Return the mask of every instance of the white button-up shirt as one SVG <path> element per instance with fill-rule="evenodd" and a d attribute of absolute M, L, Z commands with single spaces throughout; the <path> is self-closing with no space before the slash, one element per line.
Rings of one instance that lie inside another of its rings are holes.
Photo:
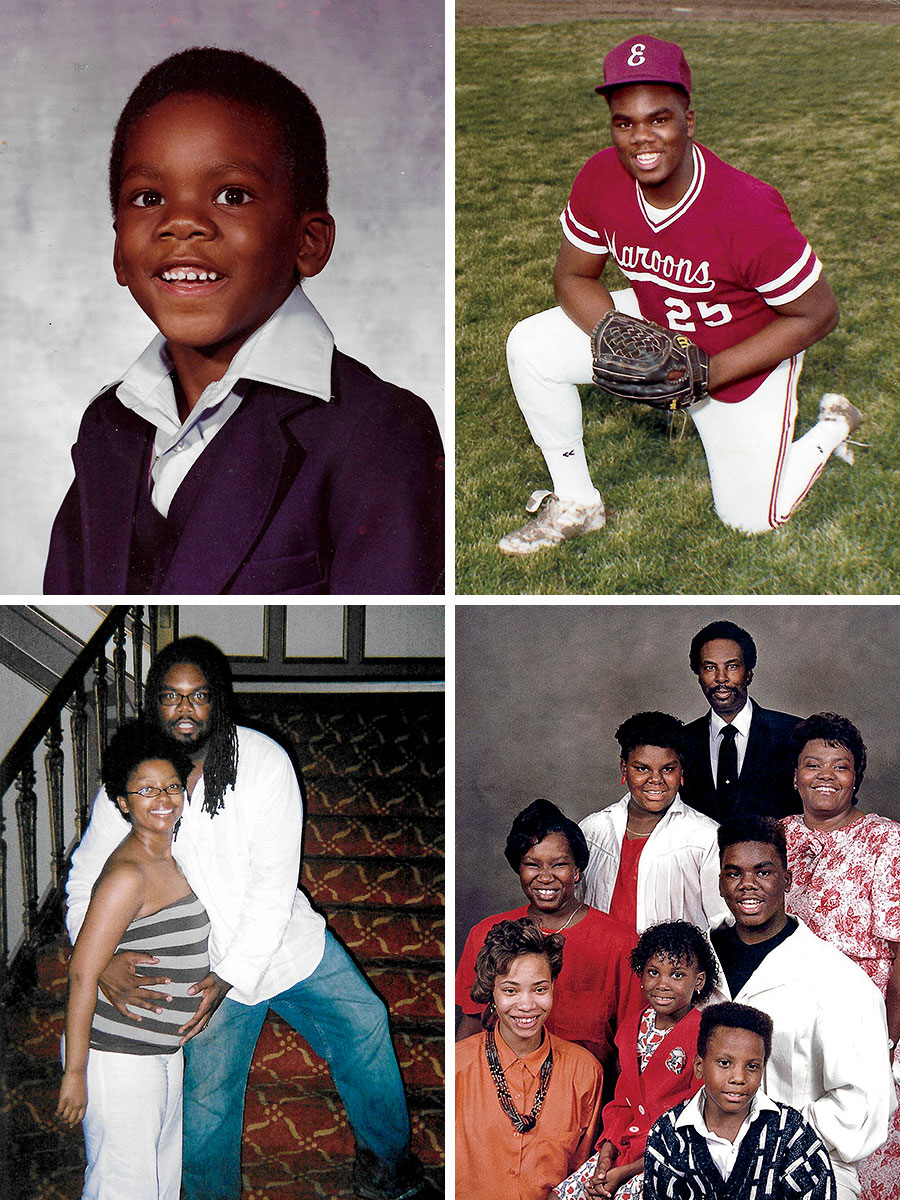
<path fill-rule="evenodd" d="M 741 1145 L 757 1115 L 762 1111 L 779 1111 L 777 1106 L 760 1087 L 752 1098 L 749 1111 L 737 1134 L 733 1143 L 710 1130 L 705 1122 L 706 1092 L 705 1086 L 690 1099 L 675 1123 L 675 1128 L 693 1127 L 706 1142 L 711 1157 L 723 1180 L 728 1180 L 733 1169 Z"/>
<path fill-rule="evenodd" d="M 315 396 L 327 402 L 331 397 L 331 368 L 334 340 L 331 330 L 299 286 L 264 324 L 237 351 L 223 378 L 208 385 L 184 422 L 179 419 L 172 377 L 174 367 L 163 335 L 159 333 L 126 373 L 115 394 L 123 404 L 156 427 L 153 462 L 150 474 L 151 502 L 164 518 L 176 491 L 211 440 L 238 408 L 246 390 L 245 380 L 254 380 Z"/>
<path fill-rule="evenodd" d="M 719 892 L 719 859 L 715 821 L 687 805 L 677 796 L 651 833 L 641 854 L 637 879 L 637 930 L 639 934 L 651 924 L 679 919 L 688 921 L 703 929 L 729 912 Z M 618 802 L 588 816 L 580 822 L 591 857 L 583 875 L 582 898 L 593 907 L 608 912 L 619 869 L 627 822 L 629 797 L 628 793 Z"/>

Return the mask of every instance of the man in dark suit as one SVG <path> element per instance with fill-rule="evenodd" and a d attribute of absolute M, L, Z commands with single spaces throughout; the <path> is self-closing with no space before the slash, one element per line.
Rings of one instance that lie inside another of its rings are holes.
<path fill-rule="evenodd" d="M 736 814 L 752 814 L 779 818 L 802 809 L 793 784 L 793 764 L 789 761 L 788 744 L 790 733 L 800 718 L 786 713 L 764 709 L 750 700 L 748 692 L 757 658 L 755 643 L 746 631 L 730 621 L 714 621 L 696 634 L 690 645 L 690 665 L 710 706 L 710 712 L 685 726 L 684 784 L 680 792 L 685 803 L 719 821 Z"/>

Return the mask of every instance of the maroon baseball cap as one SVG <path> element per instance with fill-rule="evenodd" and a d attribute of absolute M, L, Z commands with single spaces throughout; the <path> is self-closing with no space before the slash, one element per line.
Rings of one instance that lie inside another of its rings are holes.
<path fill-rule="evenodd" d="M 604 83 L 595 88 L 595 92 L 606 95 L 616 87 L 638 83 L 664 83 L 681 88 L 690 98 L 691 86 L 691 72 L 681 47 L 674 43 L 666 42 L 648 35 L 639 35 L 628 39 L 610 50 L 604 60 Z"/>

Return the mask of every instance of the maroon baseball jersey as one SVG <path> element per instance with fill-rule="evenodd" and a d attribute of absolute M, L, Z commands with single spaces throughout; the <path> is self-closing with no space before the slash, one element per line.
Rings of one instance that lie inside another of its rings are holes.
<path fill-rule="evenodd" d="M 794 225 L 788 207 L 776 189 L 728 165 L 703 146 L 693 144 L 694 176 L 686 193 L 674 207 L 664 210 L 650 208 L 636 180 L 622 166 L 613 147 L 592 156 L 576 178 L 567 207 L 560 218 L 566 238 L 580 250 L 613 258 L 634 289 L 644 317 L 674 331 L 683 332 L 711 355 L 749 338 L 775 319 L 771 306 L 787 304 L 807 291 L 817 281 L 823 268 L 806 239 Z M 716 399 L 733 403 L 744 399 L 758 388 L 768 371 L 736 381 L 716 392 Z"/>

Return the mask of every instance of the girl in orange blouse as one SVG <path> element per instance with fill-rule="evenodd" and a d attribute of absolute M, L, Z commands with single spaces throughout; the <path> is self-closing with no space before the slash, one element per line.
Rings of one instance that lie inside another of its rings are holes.
<path fill-rule="evenodd" d="M 553 1003 L 553 986 L 562 966 L 564 938 L 558 934 L 546 935 L 530 917 L 501 922 L 489 930 L 476 959 L 472 999 L 487 1006 L 485 1032 L 457 1043 L 456 1098 L 456 1200 L 546 1200 L 555 1184 L 584 1162 L 589 1155 L 600 1109 L 602 1070 L 595 1058 L 582 1047 L 558 1038 L 543 1028 Z"/>

